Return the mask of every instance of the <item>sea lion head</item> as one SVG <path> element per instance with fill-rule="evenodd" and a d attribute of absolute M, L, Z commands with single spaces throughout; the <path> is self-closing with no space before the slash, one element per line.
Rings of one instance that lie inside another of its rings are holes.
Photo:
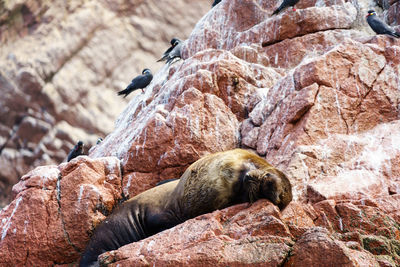
<path fill-rule="evenodd" d="M 248 195 L 249 202 L 251 203 L 259 199 L 264 198 L 269 200 L 276 205 L 282 210 L 289 204 L 292 199 L 292 190 L 291 185 L 288 179 L 285 174 L 277 169 L 273 168 L 269 168 L 265 170 L 261 169 L 252 170 L 246 173 L 244 180 L 244 186 Z"/>

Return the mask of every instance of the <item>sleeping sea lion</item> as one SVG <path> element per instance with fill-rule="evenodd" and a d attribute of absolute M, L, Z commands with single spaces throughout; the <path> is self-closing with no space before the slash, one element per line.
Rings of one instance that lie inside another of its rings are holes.
<path fill-rule="evenodd" d="M 247 202 L 251 203 L 262 198 L 268 199 L 282 209 L 286 207 L 292 199 L 292 192 L 291 185 L 288 179 L 283 173 L 255 154 L 242 149 L 236 149 L 208 155 L 198 160 L 188 167 L 180 179 L 166 182 L 135 196 L 121 205 L 97 227 L 82 256 L 79 266 L 98 266 L 97 257 L 104 252 L 117 249 L 126 244 L 140 240 L 181 223 L 191 218 L 236 204 Z"/>

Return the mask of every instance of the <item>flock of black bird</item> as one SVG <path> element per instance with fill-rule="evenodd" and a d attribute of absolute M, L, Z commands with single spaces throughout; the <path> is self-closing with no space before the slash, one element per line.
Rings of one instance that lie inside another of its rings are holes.
<path fill-rule="evenodd" d="M 392 36 L 400 39 L 400 32 L 396 31 L 389 26 L 379 18 L 374 10 L 369 10 L 366 18 L 367 22 L 373 31 L 378 34 L 384 34 Z M 118 95 L 124 95 L 124 98 L 132 92 L 136 90 L 141 89 L 144 93 L 144 88 L 148 86 L 152 80 L 153 76 L 150 70 L 146 68 L 142 72 L 142 74 L 134 78 L 128 86 L 123 90 L 118 92 Z M 181 59 L 181 50 L 183 42 L 177 38 L 173 38 L 170 42 L 171 46 L 164 53 L 161 58 L 156 62 L 162 61 L 166 61 L 166 64 L 170 64 L 177 58 Z M 68 163 L 72 159 L 80 155 L 83 155 L 83 145 L 82 141 L 79 141 L 70 152 L 67 159 Z M 277 14 L 284 9 L 288 7 L 292 7 L 293 11 L 297 10 L 293 7 L 300 1 L 298 0 L 284 0 L 281 4 L 272 14 L 273 16 Z M 220 3 L 222 0 L 214 0 L 212 7 L 213 7 Z"/>

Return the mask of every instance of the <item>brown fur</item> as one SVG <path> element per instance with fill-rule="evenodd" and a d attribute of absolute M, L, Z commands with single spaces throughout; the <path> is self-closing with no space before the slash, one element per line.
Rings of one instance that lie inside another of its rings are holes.
<path fill-rule="evenodd" d="M 173 195 L 179 200 L 179 206 L 183 209 L 182 213 L 192 217 L 234 204 L 244 202 L 253 202 L 261 198 L 267 198 L 282 209 L 292 200 L 292 194 L 291 185 L 287 177 L 280 171 L 271 165 L 262 158 L 249 151 L 241 149 L 236 149 L 227 151 L 211 154 L 200 159 L 191 165 L 184 173 L 181 177 L 180 181 Z"/>
<path fill-rule="evenodd" d="M 252 202 L 264 197 L 283 209 L 292 199 L 292 192 L 290 182 L 284 174 L 260 157 L 248 151 L 241 149 L 235 149 L 206 156 L 189 166 L 180 179 L 167 182 L 144 192 L 125 202 L 110 215 L 96 230 L 81 259 L 80 266 L 97 266 L 97 256 L 106 251 L 116 249 L 123 245 L 134 242 L 176 225 L 196 216 L 239 203 Z"/>

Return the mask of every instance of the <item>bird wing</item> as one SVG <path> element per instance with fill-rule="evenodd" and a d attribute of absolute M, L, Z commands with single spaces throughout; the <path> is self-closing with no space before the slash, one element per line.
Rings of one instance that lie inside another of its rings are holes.
<path fill-rule="evenodd" d="M 125 97 L 133 91 L 139 89 L 141 89 L 147 86 L 151 81 L 153 76 L 150 74 L 142 74 L 144 75 L 140 75 L 134 78 L 128 86 L 123 90 L 118 92 L 118 95 L 122 95 L 125 94 L 124 98 Z"/>
<path fill-rule="evenodd" d="M 78 149 L 76 145 L 74 147 L 69 153 L 67 157 L 67 162 L 68 162 L 74 158 L 76 157 L 77 149 Z"/>
<path fill-rule="evenodd" d="M 392 35 L 396 32 L 394 30 L 379 18 L 376 16 L 372 16 L 374 17 L 370 17 L 369 16 L 370 20 L 366 20 L 370 23 L 369 24 L 374 31 L 379 34 L 388 34 Z"/>
<path fill-rule="evenodd" d="M 147 86 L 151 81 L 153 77 L 151 74 L 143 74 L 138 76 L 132 80 L 131 84 L 134 84 L 135 89 L 143 88 Z"/>
<path fill-rule="evenodd" d="M 67 157 L 67 162 L 69 162 L 73 157 L 73 151 L 70 151 Z"/>
<path fill-rule="evenodd" d="M 167 60 L 170 53 L 174 48 L 173 46 L 172 46 L 168 48 L 163 54 L 161 59 L 157 60 L 157 62 Z"/>
<path fill-rule="evenodd" d="M 181 50 L 183 43 L 179 43 L 179 44 L 174 47 L 174 48 L 169 54 L 167 61 L 167 63 L 170 63 L 173 59 L 178 57 L 181 58 Z"/>
<path fill-rule="evenodd" d="M 289 6 L 293 6 L 297 4 L 299 1 L 300 0 L 291 0 L 289 4 Z"/>

